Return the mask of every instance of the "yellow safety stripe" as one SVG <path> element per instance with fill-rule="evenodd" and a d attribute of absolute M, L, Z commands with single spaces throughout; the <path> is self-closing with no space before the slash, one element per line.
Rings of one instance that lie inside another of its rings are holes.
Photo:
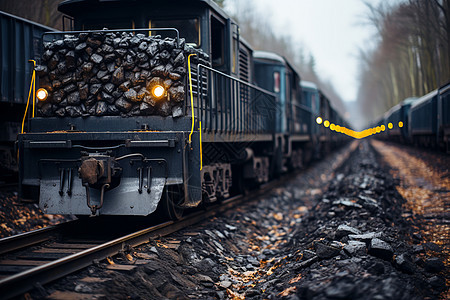
<path fill-rule="evenodd" d="M 24 131 L 24 125 L 28 109 L 30 100 L 31 93 L 33 92 L 33 107 L 32 116 L 34 119 L 35 103 L 35 67 L 36 63 L 35 60 L 29 60 L 29 62 L 33 62 L 33 66 L 32 77 L 29 90 L 29 94 L 28 97 L 25 111 L 24 116 L 22 121 L 21 132 L 22 134 Z"/>

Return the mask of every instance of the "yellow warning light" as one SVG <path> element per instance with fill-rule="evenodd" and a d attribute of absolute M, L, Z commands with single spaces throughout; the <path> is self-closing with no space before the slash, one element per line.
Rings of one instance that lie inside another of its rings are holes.
<path fill-rule="evenodd" d="M 327 120 L 324 121 L 324 126 L 328 128 L 330 126 L 330 122 Z"/>
<path fill-rule="evenodd" d="M 152 93 L 155 98 L 159 99 L 164 95 L 165 91 L 164 87 L 163 87 L 160 85 L 155 85 L 152 89 Z"/>
<path fill-rule="evenodd" d="M 401 129 L 403 126 L 403 122 L 401 121 L 399 121 L 398 125 Z"/>
<path fill-rule="evenodd" d="M 48 95 L 48 93 L 46 89 L 42 88 L 41 88 L 36 92 L 36 96 L 39 101 L 45 101 L 47 99 Z"/>
<path fill-rule="evenodd" d="M 388 123 L 388 128 L 391 129 L 393 128 L 393 124 L 392 123 Z"/>
<path fill-rule="evenodd" d="M 334 131 L 335 129 L 335 124 L 332 123 L 330 126 L 330 130 Z"/>
<path fill-rule="evenodd" d="M 316 118 L 316 123 L 320 125 L 321 123 L 322 125 L 322 121 L 323 121 L 321 117 L 320 116 Z"/>
<path fill-rule="evenodd" d="M 380 128 L 381 126 L 381 131 L 383 131 L 384 132 L 386 128 L 385 129 L 385 125 L 381 125 Z"/>

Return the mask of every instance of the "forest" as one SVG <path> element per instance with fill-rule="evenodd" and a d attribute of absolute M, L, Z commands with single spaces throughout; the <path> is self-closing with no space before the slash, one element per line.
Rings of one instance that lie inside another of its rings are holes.
<path fill-rule="evenodd" d="M 362 112 L 367 118 L 375 118 L 380 116 L 391 107 L 409 97 L 419 97 L 432 91 L 450 81 L 450 0 L 405 0 L 398 4 L 391 6 L 384 2 L 377 6 L 371 5 L 369 1 L 366 2 L 369 12 L 367 19 L 370 24 L 376 27 L 378 34 L 377 46 L 373 49 L 360 52 L 360 84 L 358 98 Z"/>

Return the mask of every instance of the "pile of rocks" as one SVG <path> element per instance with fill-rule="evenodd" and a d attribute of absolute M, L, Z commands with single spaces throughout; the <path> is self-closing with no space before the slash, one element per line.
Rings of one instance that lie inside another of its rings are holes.
<path fill-rule="evenodd" d="M 36 69 L 40 82 L 40 86 L 46 88 L 49 92 L 49 99 L 38 104 L 38 116 L 76 117 L 85 116 L 119 115 L 124 116 L 149 115 L 172 116 L 177 117 L 183 115 L 183 104 L 186 92 L 186 63 L 187 55 L 192 53 L 197 54 L 196 62 L 200 58 L 204 64 L 209 58 L 200 51 L 185 44 L 184 39 L 180 39 L 179 44 L 176 39 L 157 36 L 147 36 L 143 34 L 104 32 L 90 32 L 73 35 L 65 34 L 63 38 L 46 43 L 41 63 Z M 164 86 L 166 93 L 161 99 L 156 99 L 150 91 L 156 85 Z"/>

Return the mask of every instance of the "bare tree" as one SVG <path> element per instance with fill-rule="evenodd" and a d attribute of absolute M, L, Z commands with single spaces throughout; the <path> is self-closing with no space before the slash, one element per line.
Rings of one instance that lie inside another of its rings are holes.
<path fill-rule="evenodd" d="M 366 4 L 370 13 L 367 19 L 378 31 L 379 41 L 377 47 L 372 51 L 362 52 L 360 74 L 361 79 L 359 93 L 359 102 L 367 116 L 372 118 L 378 116 L 394 105 L 411 96 L 420 96 L 433 90 L 450 80 L 449 11 L 449 0 L 408 0 L 390 8 L 384 3 L 376 7 L 368 3 Z"/>

